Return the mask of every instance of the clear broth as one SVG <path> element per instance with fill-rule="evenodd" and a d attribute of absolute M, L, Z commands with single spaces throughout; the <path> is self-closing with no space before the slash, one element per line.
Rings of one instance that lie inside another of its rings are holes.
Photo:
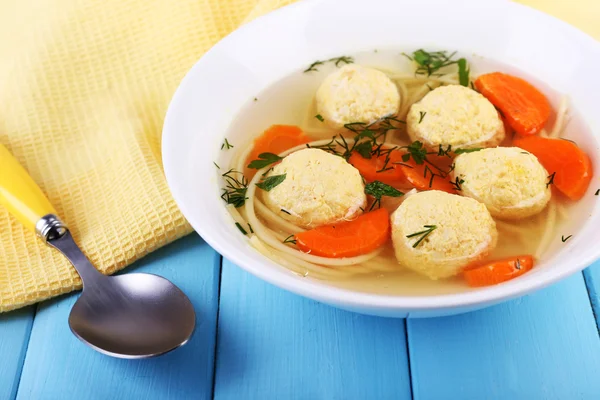
<path fill-rule="evenodd" d="M 326 129 L 314 116 L 314 96 L 322 80 L 337 68 L 330 63 L 318 67 L 318 72 L 304 73 L 300 70 L 280 80 L 249 101 L 247 105 L 234 119 L 227 134 L 229 141 L 236 144 L 245 144 L 237 148 L 246 148 L 251 145 L 253 139 L 273 124 L 306 125 L 307 120 L 312 128 Z M 398 269 L 391 272 L 375 272 L 356 275 L 350 279 L 336 280 L 327 280 L 328 284 L 346 289 L 377 294 L 421 296 L 437 295 L 462 292 L 471 290 L 459 276 L 453 278 L 435 281 L 407 269 L 398 264 Z M 560 237 L 574 234 L 582 226 L 591 211 L 593 202 L 589 195 L 575 204 L 553 191 L 553 199 L 557 200 L 563 212 L 557 212 L 557 222 L 552 231 L 552 241 L 539 262 L 553 255 L 563 243 Z M 503 230 L 499 230 L 499 239 L 497 247 L 490 256 L 490 259 L 526 254 L 533 254 L 537 248 L 538 241 L 543 232 L 535 216 L 512 225 L 518 228 L 518 234 L 510 234 Z M 409 75 L 414 73 L 414 66 L 398 51 L 373 51 L 354 55 L 355 63 L 380 69 L 390 72 Z M 562 94 L 555 91 L 546 84 L 511 67 L 474 55 L 468 56 L 472 76 L 494 71 L 500 71 L 523 77 L 544 92 L 552 104 L 554 111 L 558 109 Z M 588 127 L 576 112 L 570 107 L 569 112 L 570 119 L 562 136 L 582 144 L 590 143 L 592 136 Z M 388 257 L 395 259 L 391 242 L 384 251 Z M 549 132 L 554 124 L 554 115 L 545 127 Z M 340 133 L 331 129 L 331 136 Z M 219 160 L 219 164 L 223 163 L 227 164 L 226 160 Z M 519 234 L 525 240 L 517 240 Z"/>

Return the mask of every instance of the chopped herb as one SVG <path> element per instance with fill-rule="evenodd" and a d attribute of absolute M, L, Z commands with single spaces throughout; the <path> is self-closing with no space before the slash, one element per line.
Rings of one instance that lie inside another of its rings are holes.
<path fill-rule="evenodd" d="M 395 197 L 399 197 L 405 194 L 390 186 L 379 181 L 375 181 L 370 183 L 365 186 L 365 194 L 373 196 L 375 199 L 369 210 L 370 211 L 374 209 L 378 205 L 380 206 L 382 196 Z"/>
<path fill-rule="evenodd" d="M 600 193 L 600 189 L 599 189 L 595 192 L 595 196 L 598 196 Z"/>
<path fill-rule="evenodd" d="M 315 67 L 317 67 L 324 64 L 324 61 L 318 61 L 320 60 L 313 62 L 308 68 L 303 71 L 304 73 L 311 72 L 315 72 L 319 70 Z"/>
<path fill-rule="evenodd" d="M 452 147 L 451 145 L 448 145 L 446 149 L 444 150 L 443 146 L 440 144 L 439 146 L 437 155 L 440 156 L 446 156 L 450 158 L 451 158 L 450 152 Z"/>
<path fill-rule="evenodd" d="M 563 243 L 570 239 L 573 235 L 570 235 L 566 237 L 563 235 L 561 238 L 561 239 Z"/>
<path fill-rule="evenodd" d="M 427 155 L 427 151 L 423 145 L 420 141 L 415 141 L 409 145 L 402 147 L 406 149 L 409 153 L 402 155 L 402 160 L 405 162 L 409 161 L 412 156 L 416 164 L 420 165 L 424 163 L 426 159 Z"/>
<path fill-rule="evenodd" d="M 516 258 L 515 269 L 520 270 L 522 269 L 521 263 L 519 257 Z"/>
<path fill-rule="evenodd" d="M 427 112 L 423 111 L 418 112 L 420 113 L 420 117 L 418 123 L 420 124 L 423 120 L 426 114 L 426 113 Z"/>
<path fill-rule="evenodd" d="M 272 167 L 268 169 L 267 168 L 267 172 L 266 170 L 262 175 L 262 177 L 266 176 L 266 175 L 275 168 Z"/>
<path fill-rule="evenodd" d="M 237 222 L 235 224 L 242 234 L 247 235 L 247 231 Z"/>
<path fill-rule="evenodd" d="M 414 169 L 414 167 L 408 164 L 401 162 L 395 162 L 391 164 L 396 165 L 401 165 L 408 168 L 413 169 Z"/>
<path fill-rule="evenodd" d="M 223 193 L 220 197 L 228 204 L 232 204 L 236 208 L 242 207 L 245 203 L 248 182 L 243 173 L 231 169 L 222 175 L 225 182 L 225 188 L 223 188 Z M 236 177 L 241 175 L 241 178 Z"/>
<path fill-rule="evenodd" d="M 253 229 L 251 225 L 251 224 L 248 223 L 248 228 L 249 226 L 250 233 L 254 233 Z"/>
<path fill-rule="evenodd" d="M 286 176 L 285 172 L 284 174 L 271 176 L 260 182 L 256 184 L 257 187 L 268 192 L 280 184 L 285 180 Z"/>
<path fill-rule="evenodd" d="M 454 152 L 456 155 L 465 153 L 469 153 L 476 152 L 482 150 L 482 148 L 462 148 L 454 150 Z"/>
<path fill-rule="evenodd" d="M 462 189 L 461 185 L 464 183 L 464 179 L 459 179 L 457 176 L 454 182 L 451 182 L 451 184 L 456 191 L 461 191 Z"/>
<path fill-rule="evenodd" d="M 359 207 L 359 208 L 364 214 L 365 211 L 363 207 Z"/>
<path fill-rule="evenodd" d="M 344 56 L 340 56 L 342 57 L 337 57 L 329 59 L 328 61 L 330 62 L 334 62 L 335 66 L 338 67 L 342 64 L 349 64 L 354 63 L 354 59 L 352 57 Z"/>
<path fill-rule="evenodd" d="M 338 67 L 343 64 L 350 64 L 354 62 L 354 58 L 346 56 L 342 56 L 340 57 L 335 57 L 324 61 L 320 60 L 318 60 L 312 63 L 308 68 L 303 71 L 304 73 L 311 72 L 317 72 L 318 70 L 317 66 L 318 67 L 323 65 L 327 62 L 332 62 L 337 67 Z"/>
<path fill-rule="evenodd" d="M 529 154 L 531 153 L 524 151 L 522 151 L 521 154 L 531 155 Z"/>
<path fill-rule="evenodd" d="M 430 166 L 426 165 L 424 171 L 424 178 L 428 177 L 427 176 L 428 171 L 429 172 L 431 176 L 428 187 L 431 188 L 433 183 L 433 181 L 436 175 L 429 167 Z"/>
<path fill-rule="evenodd" d="M 368 142 L 363 142 L 355 146 L 355 151 L 360 154 L 363 158 L 368 159 L 370 159 L 372 155 L 372 146 L 371 142 L 366 141 Z"/>
<path fill-rule="evenodd" d="M 406 236 L 406 238 L 411 238 L 419 236 L 421 237 L 414 243 L 412 247 L 415 248 L 429 235 L 438 227 L 435 225 L 424 225 L 425 230 L 420 231 Z"/>
<path fill-rule="evenodd" d="M 556 172 L 553 172 L 552 174 L 548 176 L 549 181 L 546 184 L 546 188 L 547 188 L 552 184 L 554 183 L 554 179 L 555 179 Z"/>
<path fill-rule="evenodd" d="M 474 85 L 474 84 L 471 80 L 470 85 L 471 89 L 477 92 L 479 92 Z"/>
<path fill-rule="evenodd" d="M 217 163 L 213 161 L 213 163 L 217 169 L 220 169 L 220 167 Z"/>
<path fill-rule="evenodd" d="M 405 56 L 410 60 L 415 62 L 418 66 L 415 72 L 416 75 L 436 76 L 440 76 L 439 70 L 443 68 L 457 63 L 457 61 L 451 59 L 456 53 L 456 52 L 449 54 L 445 51 L 428 52 L 422 49 L 420 49 L 412 53 L 412 57 L 402 53 Z"/>
<path fill-rule="evenodd" d="M 323 116 L 321 114 L 317 114 L 315 117 L 317 119 L 321 122 L 325 121 L 324 120 Z"/>
<path fill-rule="evenodd" d="M 283 159 L 276 154 L 270 153 L 262 153 L 258 155 L 258 159 L 254 160 L 248 164 L 247 168 L 254 169 L 261 169 L 266 167 Z"/>
<path fill-rule="evenodd" d="M 285 212 L 283 213 L 290 215 L 292 214 L 288 211 L 282 208 L 281 210 L 280 208 L 281 212 Z"/>
<path fill-rule="evenodd" d="M 297 242 L 294 238 L 295 234 L 294 236 L 293 234 L 284 239 L 283 243 L 287 243 L 296 245 L 297 243 Z"/>
<path fill-rule="evenodd" d="M 258 101 L 258 98 L 256 97 L 254 97 L 253 101 L 256 102 Z"/>
<path fill-rule="evenodd" d="M 226 137 L 224 140 L 224 142 L 221 147 L 221 150 L 225 149 L 226 150 L 233 148 L 234 146 L 229 143 Z"/>
<path fill-rule="evenodd" d="M 460 85 L 467 87 L 469 86 L 469 79 L 470 69 L 468 68 L 467 61 L 465 58 L 461 58 L 457 61 L 459 70 L 458 72 L 459 76 L 459 81 Z"/>

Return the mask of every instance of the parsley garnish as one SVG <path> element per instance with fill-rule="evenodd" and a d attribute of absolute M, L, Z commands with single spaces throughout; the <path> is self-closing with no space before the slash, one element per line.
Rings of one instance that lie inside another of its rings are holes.
<path fill-rule="evenodd" d="M 416 164 L 420 165 L 424 163 L 426 159 L 427 155 L 427 151 L 423 145 L 420 141 L 416 141 L 408 145 L 403 147 L 409 152 L 402 156 L 402 160 L 405 162 L 409 161 L 411 157 L 412 157 Z"/>
<path fill-rule="evenodd" d="M 213 161 L 213 163 L 217 169 L 220 169 L 220 167 L 217 163 Z"/>
<path fill-rule="evenodd" d="M 336 67 L 338 67 L 342 64 L 349 64 L 354 63 L 354 59 L 352 57 L 346 56 L 342 56 L 340 57 L 336 57 L 326 60 L 318 60 L 312 63 L 308 68 L 303 71 L 304 73 L 311 72 L 317 72 L 319 66 L 323 65 L 327 62 L 332 62 L 334 63 Z"/>
<path fill-rule="evenodd" d="M 359 153 L 363 158 L 370 159 L 372 155 L 371 153 L 372 151 L 372 146 L 371 142 L 364 142 L 355 146 L 355 151 Z"/>
<path fill-rule="evenodd" d="M 318 114 L 314 117 L 317 119 L 321 122 L 324 122 L 324 119 L 322 115 L 320 114 Z"/>
<path fill-rule="evenodd" d="M 284 174 L 271 176 L 260 182 L 256 184 L 257 187 L 268 192 L 280 184 L 285 180 L 286 176 L 285 172 Z"/>
<path fill-rule="evenodd" d="M 573 235 L 570 235 L 566 237 L 563 235 L 561 238 L 561 239 L 563 243 L 570 239 Z"/>
<path fill-rule="evenodd" d="M 469 153 L 476 152 L 482 150 L 482 148 L 462 148 L 454 150 L 454 152 L 456 155 L 465 153 Z"/>
<path fill-rule="evenodd" d="M 421 236 L 413 245 L 412 247 L 415 248 L 429 235 L 438 227 L 435 225 L 424 225 L 425 230 L 420 231 L 406 236 L 406 238 L 411 238 L 419 236 Z"/>
<path fill-rule="evenodd" d="M 283 243 L 288 243 L 296 245 L 297 243 L 298 242 L 294 239 L 295 235 L 291 234 L 293 235 L 288 236 L 287 238 L 283 240 Z"/>
<path fill-rule="evenodd" d="M 470 70 L 467 65 L 467 60 L 464 58 L 460 58 L 457 63 L 458 63 L 459 71 L 458 70 L 459 77 L 459 81 L 460 85 L 467 87 L 469 86 L 469 78 Z"/>
<path fill-rule="evenodd" d="M 423 120 L 426 114 L 426 112 L 424 111 L 419 111 L 420 115 L 420 117 L 418 123 L 420 124 Z"/>
<path fill-rule="evenodd" d="M 247 235 L 247 231 L 237 222 L 235 222 L 235 224 L 242 234 Z"/>
<path fill-rule="evenodd" d="M 555 179 L 556 172 L 553 172 L 552 174 L 548 176 L 549 181 L 546 184 L 546 188 L 547 188 L 552 184 L 554 183 L 554 179 Z"/>
<path fill-rule="evenodd" d="M 225 188 L 223 188 L 223 193 L 220 197 L 228 204 L 232 204 L 236 208 L 242 207 L 245 204 L 248 181 L 241 172 L 232 169 L 221 175 L 225 181 Z M 237 178 L 238 174 L 242 178 Z"/>
<path fill-rule="evenodd" d="M 261 169 L 266 167 L 283 159 L 276 154 L 270 153 L 262 153 L 258 155 L 258 159 L 253 161 L 248 164 L 248 168 L 255 169 Z"/>
<path fill-rule="evenodd" d="M 377 205 L 380 206 L 382 196 L 395 197 L 399 197 L 405 194 L 390 186 L 379 181 L 375 181 L 370 183 L 365 186 L 365 194 L 373 196 L 375 200 L 369 209 L 369 211 L 373 210 Z"/>
<path fill-rule="evenodd" d="M 229 143 L 226 137 L 224 140 L 224 142 L 221 147 L 221 150 L 225 149 L 226 150 L 233 148 L 234 146 Z"/>

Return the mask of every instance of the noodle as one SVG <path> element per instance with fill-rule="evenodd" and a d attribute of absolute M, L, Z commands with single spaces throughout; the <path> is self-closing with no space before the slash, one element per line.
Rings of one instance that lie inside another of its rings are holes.
<path fill-rule="evenodd" d="M 550 138 L 559 138 L 565 127 L 565 122 L 567 114 L 568 108 L 568 101 L 566 96 L 563 96 L 561 100 L 555 123 L 553 129 L 549 135 Z"/>

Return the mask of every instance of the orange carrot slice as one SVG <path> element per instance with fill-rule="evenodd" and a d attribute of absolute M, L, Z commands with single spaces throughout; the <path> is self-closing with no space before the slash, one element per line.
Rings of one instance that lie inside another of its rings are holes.
<path fill-rule="evenodd" d="M 258 155 L 262 153 L 269 153 L 278 154 L 297 146 L 308 143 L 310 140 L 299 127 L 290 125 L 274 125 L 269 128 L 261 135 L 254 140 L 254 146 L 246 161 L 247 164 L 254 160 L 258 159 Z M 245 175 L 250 178 L 256 173 L 256 170 L 246 168 Z"/>
<path fill-rule="evenodd" d="M 381 155 L 377 157 L 373 156 L 369 159 L 365 158 L 355 151 L 348 160 L 350 164 L 357 168 L 366 181 L 369 182 L 379 181 L 391 185 L 406 182 L 405 176 L 399 167 L 398 163 L 402 162 L 402 154 L 399 150 L 394 150 L 389 153 L 389 159 L 386 164 L 387 155 Z"/>
<path fill-rule="evenodd" d="M 298 247 L 303 251 L 314 255 L 331 258 L 353 257 L 365 254 L 375 250 L 387 242 L 390 236 L 390 226 L 389 213 L 382 208 L 377 210 L 363 214 L 354 220 L 320 227 L 296 234 L 295 238 Z"/>
<path fill-rule="evenodd" d="M 533 268 L 534 261 L 532 256 L 528 255 L 513 257 L 486 263 L 482 265 L 478 264 L 463 271 L 463 275 L 468 285 L 475 287 L 494 285 L 503 282 L 507 281 L 522 275 Z"/>
<path fill-rule="evenodd" d="M 551 176 L 552 182 L 558 190 L 572 200 L 580 200 L 586 192 L 593 176 L 593 170 L 591 162 L 587 154 L 583 151 L 574 143 L 566 140 L 545 138 L 534 136 L 515 138 L 513 142 L 514 146 L 521 148 L 535 155 Z"/>
<path fill-rule="evenodd" d="M 511 127 L 518 133 L 522 135 L 532 135 L 537 133 L 543 128 L 550 116 L 551 108 L 547 99 L 541 92 L 528 82 L 520 78 L 499 72 L 495 72 L 480 76 L 475 82 L 475 86 L 480 93 L 484 96 L 503 113 Z"/>
<path fill-rule="evenodd" d="M 447 173 L 453 160 L 445 156 L 429 155 L 427 157 L 428 162 L 421 164 L 417 164 L 412 157 L 405 163 L 399 165 L 408 182 L 418 190 L 439 190 L 454 194 L 456 193 L 455 186 L 451 183 L 450 178 Z M 432 174 L 435 175 L 432 180 Z M 444 174 L 447 176 L 439 176 Z"/>

